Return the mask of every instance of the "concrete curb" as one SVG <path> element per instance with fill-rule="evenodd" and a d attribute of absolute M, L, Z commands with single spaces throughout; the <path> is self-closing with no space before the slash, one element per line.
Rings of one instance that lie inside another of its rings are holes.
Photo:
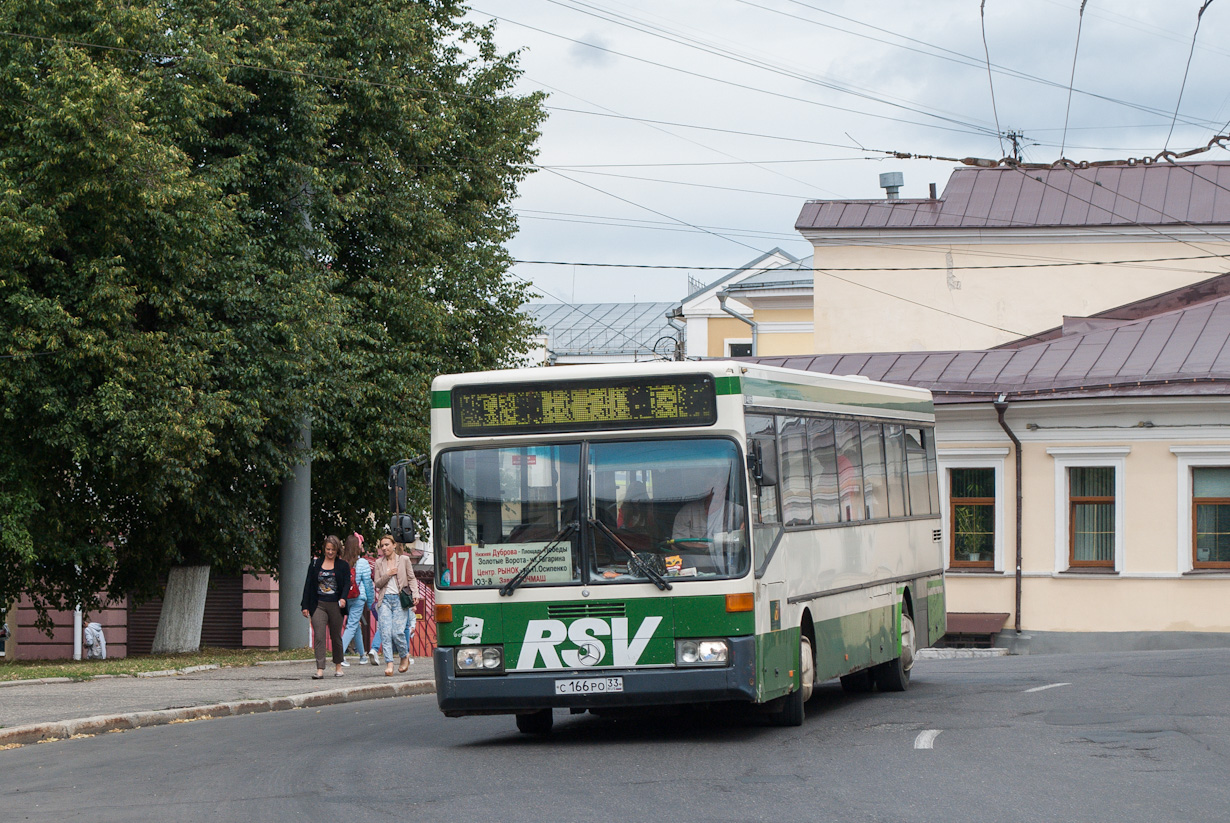
<path fill-rule="evenodd" d="M 180 676 L 207 670 L 214 670 L 222 667 L 218 664 L 204 664 L 178 669 L 172 669 L 130 674 L 100 674 L 82 678 L 58 677 L 0 681 L 0 688 L 13 686 L 40 685 L 60 683 L 87 682 L 95 680 L 130 678 L 147 678 Z M 256 666 L 267 666 L 309 664 L 314 662 L 313 657 L 300 660 L 272 661 L 262 661 L 250 664 Z"/>
<path fill-rule="evenodd" d="M 377 699 L 435 693 L 434 680 L 420 680 L 351 687 L 276 698 L 243 700 L 175 709 L 106 715 L 46 723 L 24 725 L 0 730 L 0 747 L 53 741 L 81 735 L 92 735 L 118 730 L 126 730 L 202 719 L 321 706 Z"/>
<path fill-rule="evenodd" d="M 946 649 L 929 648 L 916 651 L 916 657 L 922 659 L 964 659 L 1008 656 L 1008 649 L 1004 648 L 970 649 Z"/>

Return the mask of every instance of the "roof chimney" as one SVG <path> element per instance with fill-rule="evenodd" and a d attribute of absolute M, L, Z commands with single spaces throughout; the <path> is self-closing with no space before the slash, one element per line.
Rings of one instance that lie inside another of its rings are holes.
<path fill-rule="evenodd" d="M 879 187 L 886 189 L 887 199 L 891 200 L 895 200 L 899 199 L 899 190 L 903 183 L 903 174 L 899 172 L 888 172 L 879 175 Z"/>

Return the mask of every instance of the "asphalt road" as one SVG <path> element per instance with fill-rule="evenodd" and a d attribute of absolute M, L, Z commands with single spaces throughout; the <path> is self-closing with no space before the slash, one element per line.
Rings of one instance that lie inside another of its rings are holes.
<path fill-rule="evenodd" d="M 783 730 L 720 712 L 614 720 L 556 712 L 555 732 L 543 739 L 519 735 L 511 717 L 443 718 L 432 695 L 201 721 L 0 751 L 0 809 L 5 820 L 175 821 L 404 820 L 427 821 L 813 821 L 1149 821 L 1230 821 L 1230 650 L 919 661 L 908 693 L 846 696 L 834 682 L 820 688 L 803 727 Z"/>

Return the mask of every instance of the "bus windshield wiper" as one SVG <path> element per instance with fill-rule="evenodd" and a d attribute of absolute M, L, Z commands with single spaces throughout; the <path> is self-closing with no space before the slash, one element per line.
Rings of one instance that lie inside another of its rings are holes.
<path fill-rule="evenodd" d="M 563 541 L 568 538 L 577 530 L 579 525 L 577 521 L 571 521 L 565 525 L 561 531 L 518 571 L 516 575 L 499 588 L 499 596 L 510 596 L 515 589 L 521 585 L 536 566 L 545 558 Z"/>
<path fill-rule="evenodd" d="M 634 566 L 653 582 L 661 590 L 672 590 L 672 586 L 664 577 L 639 556 L 629 547 L 605 524 L 595 518 L 591 517 L 587 520 L 591 525 L 600 531 L 627 553 L 630 559 L 630 569 Z"/>

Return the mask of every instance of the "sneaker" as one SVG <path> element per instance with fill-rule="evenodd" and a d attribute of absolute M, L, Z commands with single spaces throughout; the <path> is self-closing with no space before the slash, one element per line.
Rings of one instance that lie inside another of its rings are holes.
<path fill-rule="evenodd" d="M 367 655 L 363 655 L 358 658 L 357 665 L 367 665 L 369 661 Z M 343 665 L 348 665 L 347 663 Z"/>
<path fill-rule="evenodd" d="M 340 665 L 344 667 L 349 667 L 350 663 L 344 660 Z"/>
<path fill-rule="evenodd" d="M 378 665 L 377 655 L 376 655 L 375 651 L 368 651 L 368 658 L 372 666 L 373 665 Z"/>

